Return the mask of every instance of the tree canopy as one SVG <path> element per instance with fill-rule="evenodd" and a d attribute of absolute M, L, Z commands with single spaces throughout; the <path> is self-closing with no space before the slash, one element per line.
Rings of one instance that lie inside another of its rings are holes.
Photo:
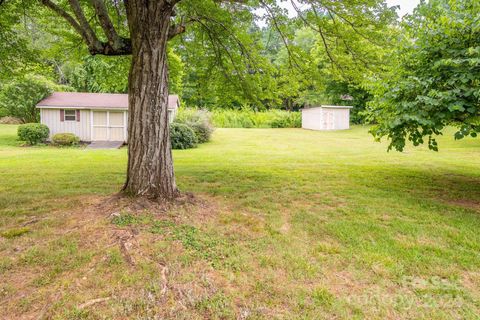
<path fill-rule="evenodd" d="M 285 1 L 296 11 L 295 17 L 289 17 L 281 2 L 272 0 L 226 1 L 183 0 L 170 2 L 175 6 L 168 37 L 169 86 L 170 92 L 180 94 L 185 105 L 212 108 L 251 108 L 255 110 L 278 108 L 293 110 L 310 105 L 325 103 L 354 105 L 352 121 L 359 122 L 369 121 L 375 124 L 372 131 L 376 138 L 386 137 L 391 140 L 390 147 L 401 151 L 409 140 L 416 146 L 426 141 L 431 149 L 438 150 L 435 138 L 445 126 L 457 126 L 456 138 L 476 136 L 479 129 L 479 83 L 479 5 L 476 1 L 460 0 L 433 0 L 423 3 L 399 25 L 394 7 L 390 8 L 381 0 L 346 1 L 318 0 Z M 78 0 L 4 0 L 0 6 L 0 67 L 0 90 L 13 87 L 27 76 L 30 80 L 42 78 L 78 91 L 99 92 L 127 92 L 131 45 L 126 7 L 122 1 Z"/>
<path fill-rule="evenodd" d="M 402 26 L 405 33 L 393 58 L 397 63 L 392 64 L 387 77 L 375 83 L 375 98 L 370 104 L 369 112 L 372 120 L 378 123 L 371 131 L 378 139 L 386 135 L 391 140 L 390 147 L 402 151 L 408 140 L 417 145 L 427 142 L 430 149 L 439 150 L 434 135 L 439 135 L 446 126 L 452 125 L 458 128 L 454 138 L 459 139 L 469 135 L 475 138 L 480 130 L 480 7 L 479 1 L 459 0 L 431 0 L 427 3 L 422 3 L 415 12 Z"/>
<path fill-rule="evenodd" d="M 383 66 L 383 60 L 387 58 L 396 17 L 394 10 L 379 0 L 345 4 L 334 1 L 292 1 L 299 15 L 290 19 L 277 1 L 178 1 L 172 21 L 172 35 L 182 33 L 169 43 L 170 91 L 182 94 L 184 102 L 191 106 L 237 108 L 250 106 L 256 109 L 283 108 L 291 109 L 320 102 L 338 102 L 337 89 L 348 89 L 343 94 L 355 93 L 367 77 Z M 11 43 L 15 38 L 15 48 L 3 48 L 5 53 L 3 62 L 13 60 L 12 51 L 23 64 L 9 64 L 9 69 L 2 69 L 5 73 L 3 79 L 13 79 L 12 74 L 38 74 L 79 91 L 100 92 L 126 92 L 130 62 L 130 57 L 104 57 L 90 54 L 117 54 L 128 53 L 129 33 L 125 9 L 120 1 L 57 1 L 53 0 L 31 1 L 6 0 L 1 8 L 3 27 Z M 96 18 L 100 12 L 108 13 L 109 19 Z M 83 39 L 88 45 L 80 45 Z M 327 92 L 335 92 L 335 98 Z M 329 90 L 339 83 L 338 88 Z"/>

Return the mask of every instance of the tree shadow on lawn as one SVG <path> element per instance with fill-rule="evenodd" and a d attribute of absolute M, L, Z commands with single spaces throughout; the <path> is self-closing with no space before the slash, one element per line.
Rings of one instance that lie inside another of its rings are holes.
<path fill-rule="evenodd" d="M 344 170 L 332 171 L 313 168 L 306 170 L 263 170 L 253 169 L 247 172 L 243 170 L 221 169 L 216 171 L 184 172 L 178 177 L 186 189 L 190 188 L 225 198 L 234 208 L 254 213 L 265 219 L 269 226 L 280 233 L 292 231 L 313 242 L 324 237 L 334 239 L 357 255 L 359 265 L 368 260 L 374 264 L 376 252 L 384 255 L 383 262 L 392 266 L 392 274 L 398 271 L 396 260 L 404 271 L 412 272 L 419 267 L 430 270 L 462 265 L 468 268 L 479 262 L 475 253 L 479 249 L 480 239 L 477 231 L 480 227 L 480 178 L 444 171 L 425 171 L 402 167 L 388 168 L 350 166 Z"/>
<path fill-rule="evenodd" d="M 361 166 L 357 167 L 349 165 L 335 170 L 327 168 L 319 169 L 315 167 L 300 169 L 273 169 L 263 170 L 252 168 L 247 171 L 243 168 L 234 169 L 230 168 L 218 168 L 214 171 L 208 170 L 191 171 L 183 168 L 176 174 L 181 188 L 191 191 L 197 191 L 204 192 L 225 197 L 235 202 L 244 199 L 253 200 L 257 197 L 259 201 L 249 202 L 248 205 L 286 204 L 293 200 L 302 200 L 309 202 L 309 197 L 316 194 L 330 194 L 333 201 L 337 200 L 339 204 L 346 203 L 348 199 L 374 204 L 371 200 L 381 198 L 392 203 L 405 202 L 442 207 L 446 205 L 465 209 L 476 212 L 480 211 L 480 176 L 471 176 L 453 171 L 423 170 L 404 167 L 369 167 Z"/>

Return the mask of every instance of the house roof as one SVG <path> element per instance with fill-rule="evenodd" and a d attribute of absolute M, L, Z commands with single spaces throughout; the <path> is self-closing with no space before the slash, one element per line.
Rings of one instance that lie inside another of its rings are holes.
<path fill-rule="evenodd" d="M 55 92 L 43 100 L 42 100 L 37 104 L 37 108 L 64 108 L 87 109 L 117 109 L 124 110 L 128 109 L 128 94 L 95 93 L 65 92 Z M 169 95 L 168 108 L 173 109 L 177 108 L 180 104 L 178 95 Z"/>

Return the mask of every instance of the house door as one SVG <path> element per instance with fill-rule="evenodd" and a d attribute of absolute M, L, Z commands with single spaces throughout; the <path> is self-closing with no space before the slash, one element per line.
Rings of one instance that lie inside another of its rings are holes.
<path fill-rule="evenodd" d="M 125 112 L 103 111 L 92 111 L 92 141 L 125 141 L 126 139 L 125 135 L 126 129 Z"/>

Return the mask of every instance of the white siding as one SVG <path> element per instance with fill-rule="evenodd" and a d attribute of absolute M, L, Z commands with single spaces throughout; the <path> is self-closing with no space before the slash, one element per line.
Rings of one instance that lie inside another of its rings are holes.
<path fill-rule="evenodd" d="M 335 129 L 340 130 L 349 129 L 349 119 L 350 109 L 334 109 L 335 111 Z"/>
<path fill-rule="evenodd" d="M 50 138 L 57 133 L 72 133 L 79 137 L 83 141 L 91 141 L 90 133 L 91 135 L 90 120 L 90 110 L 80 110 L 80 121 L 60 121 L 60 109 L 40 109 L 41 123 L 47 125 L 50 130 Z"/>
<path fill-rule="evenodd" d="M 317 130 L 342 130 L 349 129 L 350 113 L 350 108 L 331 108 L 315 107 L 317 108 L 302 109 L 302 128 L 306 129 Z"/>
<path fill-rule="evenodd" d="M 302 110 L 302 128 L 316 130 L 323 130 L 323 124 L 322 126 L 323 118 L 323 112 L 322 108 L 312 108 L 310 109 L 306 109 Z"/>
<path fill-rule="evenodd" d="M 92 118 L 90 109 L 84 109 L 80 110 L 80 121 L 60 121 L 60 109 L 46 108 L 40 108 L 41 123 L 47 125 L 50 130 L 50 138 L 57 133 L 72 133 L 79 137 L 83 141 L 92 141 L 92 133 L 96 128 L 92 128 L 91 124 Z M 115 133 L 115 137 L 125 136 L 125 142 L 128 137 L 128 132 L 127 128 L 128 124 L 128 111 L 116 111 L 109 110 L 114 113 L 122 112 L 124 124 Z M 171 123 L 176 116 L 178 110 L 168 110 L 169 122 Z M 100 110 L 94 110 L 97 112 L 107 112 L 107 110 L 102 111 Z M 123 134 L 119 131 L 123 130 Z"/>

